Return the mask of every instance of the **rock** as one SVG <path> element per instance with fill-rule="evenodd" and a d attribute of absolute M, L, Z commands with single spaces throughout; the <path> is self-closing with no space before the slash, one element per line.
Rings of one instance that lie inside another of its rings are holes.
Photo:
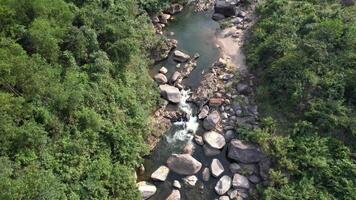
<path fill-rule="evenodd" d="M 192 155 L 194 150 L 194 145 L 190 142 L 188 143 L 187 143 L 183 149 L 183 154 L 188 154 Z"/>
<path fill-rule="evenodd" d="M 243 22 L 243 18 L 239 17 L 237 17 L 233 19 L 232 22 L 232 23 L 237 24 L 241 24 L 239 23 Z"/>
<path fill-rule="evenodd" d="M 138 183 L 137 184 L 138 189 L 141 194 L 141 196 L 143 199 L 147 199 L 154 195 L 155 194 L 157 190 L 156 186 L 145 181 L 142 181 Z"/>
<path fill-rule="evenodd" d="M 235 173 L 232 181 L 232 184 L 234 188 L 240 188 L 249 189 L 250 187 L 248 179 L 246 177 L 236 173 L 236 175 Z"/>
<path fill-rule="evenodd" d="M 217 149 L 213 148 L 209 145 L 208 144 L 204 144 L 206 145 L 203 145 L 203 149 L 205 156 L 209 156 L 207 157 L 219 155 L 221 151 Z"/>
<path fill-rule="evenodd" d="M 182 97 L 180 92 L 179 89 L 173 86 L 171 86 L 167 84 L 163 85 L 161 85 L 159 86 L 161 94 L 164 98 L 173 103 L 178 103 L 180 102 Z"/>
<path fill-rule="evenodd" d="M 164 84 L 168 82 L 167 78 L 164 74 L 160 73 L 159 73 L 155 75 L 154 78 L 156 82 L 160 84 Z"/>
<path fill-rule="evenodd" d="M 232 159 L 238 162 L 247 163 L 256 163 L 262 160 L 265 156 L 261 151 L 254 146 L 250 144 L 246 144 L 241 141 L 242 140 L 233 139 L 230 143 L 229 147 L 228 148 L 228 158 Z"/>
<path fill-rule="evenodd" d="M 213 159 L 210 166 L 211 172 L 213 176 L 217 178 L 218 177 L 224 172 L 224 168 L 220 161 L 217 159 Z"/>
<path fill-rule="evenodd" d="M 218 13 L 214 13 L 212 16 L 212 19 L 216 21 L 219 21 L 225 19 L 225 16 L 222 14 Z"/>
<path fill-rule="evenodd" d="M 216 193 L 220 195 L 223 195 L 224 194 L 230 189 L 231 185 L 231 178 L 229 176 L 225 175 L 220 178 L 220 179 L 217 183 L 214 189 L 215 189 Z"/>
<path fill-rule="evenodd" d="M 179 181 L 178 180 L 174 180 L 173 185 L 174 188 L 180 189 L 181 187 L 181 185 Z"/>
<path fill-rule="evenodd" d="M 143 173 L 144 175 L 145 169 L 145 168 L 143 164 L 139 164 L 141 165 L 138 167 L 138 173 L 142 175 Z"/>
<path fill-rule="evenodd" d="M 202 173 L 202 177 L 204 181 L 209 181 L 210 177 L 210 172 L 209 168 L 204 168 L 204 169 Z"/>
<path fill-rule="evenodd" d="M 228 113 L 224 112 L 221 114 L 221 115 L 223 119 L 227 119 L 228 117 Z"/>
<path fill-rule="evenodd" d="M 239 174 L 246 175 L 252 175 L 256 173 L 258 173 L 257 165 L 253 164 L 242 164 L 241 162 L 240 167 L 241 167 L 239 171 L 238 172 Z"/>
<path fill-rule="evenodd" d="M 184 178 L 183 179 L 184 183 L 185 183 L 191 186 L 195 186 L 195 185 L 198 180 L 196 176 L 194 175 L 190 175 L 192 176 L 188 176 Z"/>
<path fill-rule="evenodd" d="M 167 200 L 180 200 L 181 196 L 179 190 L 174 189 L 171 193 L 166 199 Z"/>
<path fill-rule="evenodd" d="M 216 0 L 214 8 L 215 13 L 219 13 L 225 16 L 225 17 L 229 17 L 237 15 L 236 14 L 236 5 L 234 3 L 235 0 Z"/>
<path fill-rule="evenodd" d="M 256 184 L 260 182 L 261 180 L 258 176 L 254 175 L 249 176 L 248 178 L 252 183 Z"/>
<path fill-rule="evenodd" d="M 195 135 L 194 138 L 194 140 L 197 144 L 202 146 L 203 144 L 204 146 L 204 142 L 202 137 L 198 135 Z"/>
<path fill-rule="evenodd" d="M 235 190 L 232 189 L 227 192 L 227 193 L 230 198 L 236 200 L 236 199 L 238 195 L 238 190 L 235 189 Z"/>
<path fill-rule="evenodd" d="M 245 18 L 247 15 L 248 14 L 244 11 L 239 11 L 237 15 L 238 17 Z"/>
<path fill-rule="evenodd" d="M 271 164 L 271 160 L 269 158 L 265 158 L 259 162 L 259 171 L 260 175 L 263 180 L 267 180 L 268 178 L 269 171 Z"/>
<path fill-rule="evenodd" d="M 239 92 L 241 94 L 246 95 L 250 94 L 251 90 L 247 84 L 239 83 L 238 83 L 236 87 L 237 92 Z"/>
<path fill-rule="evenodd" d="M 183 51 L 175 50 L 173 54 L 173 58 L 175 61 L 183 63 L 183 62 L 187 62 L 190 58 L 190 56 L 189 55 L 182 52 Z"/>
<path fill-rule="evenodd" d="M 168 72 L 168 69 L 164 67 L 161 67 L 159 71 L 160 73 L 165 74 Z"/>
<path fill-rule="evenodd" d="M 217 106 L 215 107 L 222 105 L 222 104 L 224 101 L 224 99 L 222 98 L 211 98 L 209 101 L 209 105 L 212 106 Z"/>
<path fill-rule="evenodd" d="M 169 173 L 169 168 L 165 166 L 161 166 L 153 173 L 152 173 L 151 177 L 153 180 L 164 181 L 165 181 Z"/>
<path fill-rule="evenodd" d="M 220 195 L 219 200 L 229 200 L 230 199 L 229 196 L 221 196 Z"/>
<path fill-rule="evenodd" d="M 207 130 L 211 130 L 215 128 L 219 122 L 220 120 L 220 116 L 218 112 L 216 111 L 214 111 L 206 117 L 203 122 L 203 127 Z"/>
<path fill-rule="evenodd" d="M 236 138 L 236 134 L 235 134 L 234 130 L 230 130 L 226 131 L 224 135 L 226 142 L 230 142 L 231 140 Z"/>
<path fill-rule="evenodd" d="M 232 173 L 236 173 L 240 171 L 239 170 L 241 169 L 241 166 L 239 164 L 235 163 L 231 163 L 229 167 L 229 168 Z"/>
<path fill-rule="evenodd" d="M 213 131 L 208 131 L 210 132 L 206 132 L 203 137 L 205 142 L 211 146 L 212 147 L 216 149 L 220 149 L 224 147 L 226 143 L 225 140 L 224 136 L 218 133 Z"/>
<path fill-rule="evenodd" d="M 180 4 L 175 3 L 171 5 L 170 4 L 169 8 L 168 8 L 164 11 L 169 14 L 173 15 L 182 11 L 183 10 L 183 6 Z"/>
<path fill-rule="evenodd" d="M 151 19 L 153 23 L 159 23 L 159 19 L 158 16 L 153 16 Z"/>
<path fill-rule="evenodd" d="M 181 175 L 191 175 L 195 174 L 201 169 L 202 165 L 201 163 L 188 154 L 172 154 L 174 155 L 170 156 L 167 162 L 167 166 L 173 171 Z"/>
<path fill-rule="evenodd" d="M 216 63 L 215 65 L 221 67 L 225 67 L 227 64 L 227 60 L 223 58 L 219 58 L 219 59 Z"/>
<path fill-rule="evenodd" d="M 167 24 L 169 19 L 171 18 L 171 15 L 163 13 L 158 16 L 158 17 L 160 21 L 160 23 L 165 24 Z"/>
<path fill-rule="evenodd" d="M 181 73 L 179 71 L 175 71 L 171 77 L 170 82 L 173 83 L 177 81 L 181 76 Z"/>
<path fill-rule="evenodd" d="M 198 119 L 203 119 L 207 117 L 209 113 L 209 106 L 205 105 L 201 110 L 198 116 Z"/>
<path fill-rule="evenodd" d="M 219 76 L 219 79 L 226 81 L 229 80 L 235 76 L 233 74 L 229 74 L 225 73 L 225 74 Z"/>
<path fill-rule="evenodd" d="M 199 53 L 195 53 L 193 57 L 194 60 L 197 60 L 200 56 L 200 54 Z"/>

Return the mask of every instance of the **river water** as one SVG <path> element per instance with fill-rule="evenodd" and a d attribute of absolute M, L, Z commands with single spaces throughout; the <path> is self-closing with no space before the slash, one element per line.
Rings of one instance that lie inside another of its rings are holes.
<path fill-rule="evenodd" d="M 182 186 L 180 190 L 182 200 L 211 200 L 218 197 L 214 190 L 215 185 L 218 179 L 211 177 L 208 182 L 203 182 L 201 170 L 197 175 L 198 181 L 194 187 L 185 185 L 182 180 L 183 176 L 170 172 L 165 182 L 154 181 L 150 179 L 150 175 L 160 166 L 165 165 L 169 156 L 174 153 L 181 153 L 186 144 L 191 143 L 194 145 L 194 150 L 193 157 L 202 163 L 202 169 L 209 167 L 213 158 L 218 158 L 224 166 L 225 170 L 224 175 L 232 175 L 228 169 L 229 162 L 226 158 L 226 146 L 218 156 L 210 157 L 206 157 L 201 146 L 194 144 L 193 139 L 194 134 L 202 135 L 204 131 L 199 121 L 196 116 L 196 111 L 195 107 L 187 102 L 189 95 L 189 91 L 182 90 L 182 100 L 179 104 L 179 108 L 187 113 L 189 120 L 175 122 L 165 134 L 149 156 L 145 158 L 144 165 L 146 170 L 144 174 L 139 175 L 139 181 L 149 181 L 157 186 L 157 191 L 155 195 L 150 198 L 150 200 L 164 200 L 171 192 L 173 188 L 172 184 L 174 180 L 179 180 Z M 219 50 L 216 46 L 216 34 L 219 29 L 219 25 L 211 19 L 212 11 L 195 13 L 191 7 L 187 7 L 180 13 L 174 16 L 176 18 L 168 24 L 165 30 L 168 38 L 172 38 L 178 40 L 178 45 L 177 49 L 181 50 L 192 56 L 196 53 L 201 54 L 196 67 L 187 79 L 183 80 L 184 85 L 194 89 L 198 87 L 205 71 L 209 70 L 210 66 L 217 60 L 220 54 Z M 169 70 L 166 77 L 170 77 L 177 69 L 176 64 L 170 56 L 168 59 L 157 64 L 150 72 L 154 76 L 163 65 Z M 174 32 L 173 36 L 168 35 L 170 32 Z"/>

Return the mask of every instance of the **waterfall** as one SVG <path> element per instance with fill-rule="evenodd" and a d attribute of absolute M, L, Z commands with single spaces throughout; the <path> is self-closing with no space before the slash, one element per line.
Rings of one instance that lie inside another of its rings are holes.
<path fill-rule="evenodd" d="M 186 101 L 189 99 L 191 93 L 190 90 L 181 90 L 181 93 L 182 97 L 180 102 L 179 103 L 179 109 L 186 113 L 187 117 L 187 121 L 182 120 L 173 123 L 174 126 L 179 127 L 177 131 L 170 135 L 167 135 L 166 138 L 168 143 L 173 143 L 177 141 L 180 141 L 189 142 L 193 139 L 194 135 L 198 129 L 199 125 L 198 119 L 197 116 L 193 116 L 193 110 L 192 106 Z"/>

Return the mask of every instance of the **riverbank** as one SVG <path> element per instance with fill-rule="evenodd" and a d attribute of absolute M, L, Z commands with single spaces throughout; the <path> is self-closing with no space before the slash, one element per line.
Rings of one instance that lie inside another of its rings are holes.
<path fill-rule="evenodd" d="M 170 82 L 161 75 L 166 70 L 162 69 L 154 77 L 156 81 L 161 83 L 160 87 L 162 96 L 168 101 L 177 103 L 178 110 L 180 105 L 190 103 L 196 107 L 196 112 L 187 114 L 186 110 L 179 114 L 182 118 L 183 130 L 171 131 L 154 149 L 151 156 L 146 159 L 145 163 L 146 171 L 139 178 L 141 184 L 149 185 L 151 199 L 165 199 L 174 196 L 174 199 L 245 199 L 256 195 L 255 186 L 265 182 L 270 162 L 267 156 L 262 153 L 258 147 L 239 140 L 235 129 L 237 126 L 258 127 L 258 112 L 253 97 L 253 76 L 248 73 L 242 48 L 250 27 L 254 21 L 254 3 L 248 7 L 237 6 L 239 10 L 236 15 L 218 22 L 224 29 L 217 31 L 214 45 L 220 49 L 219 58 L 208 68 L 202 71 L 202 78 L 199 86 L 192 89 L 189 100 L 182 102 L 180 94 L 188 89 L 181 81 L 182 86 L 181 91 L 173 89 L 177 84 Z M 173 58 L 178 56 L 184 68 L 196 65 L 200 61 L 197 56 L 192 56 L 184 54 L 177 54 L 176 49 L 173 53 Z M 198 119 L 197 124 L 200 128 L 195 130 L 187 128 L 192 119 Z M 177 139 L 177 134 L 187 136 L 179 143 L 171 138 Z M 144 193 L 147 188 L 142 186 L 139 190 Z M 184 113 L 189 117 L 184 121 Z M 161 85 L 171 83 L 172 86 Z M 191 74 L 187 73 L 187 77 Z"/>

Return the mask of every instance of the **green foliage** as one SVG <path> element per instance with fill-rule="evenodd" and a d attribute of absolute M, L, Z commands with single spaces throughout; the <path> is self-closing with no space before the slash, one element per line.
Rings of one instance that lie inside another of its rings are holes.
<path fill-rule="evenodd" d="M 139 3 L 134 0 L 92 1 L 36 0 L 32 1 L 14 0 L 0 1 L 0 85 L 0 199 L 140 199 L 139 194 L 136 188 L 132 169 L 142 162 L 142 155 L 148 152 L 143 140 L 149 131 L 147 120 L 158 98 L 154 85 L 147 72 L 147 68 L 150 63 L 147 57 L 148 52 L 158 40 L 155 35 L 147 15 L 138 7 Z"/>
<path fill-rule="evenodd" d="M 356 18 L 356 6 L 344 7 L 337 1 L 322 1 L 304 0 L 300 1 L 286 0 L 267 0 L 260 4 L 257 9 L 260 17 L 254 28 L 251 38 L 247 46 L 247 58 L 260 80 L 261 87 L 257 88 L 257 98 L 260 102 L 263 113 L 266 117 L 262 122 L 262 128 L 256 130 L 240 129 L 242 137 L 259 144 L 273 159 L 274 165 L 269 174 L 270 180 L 268 186 L 264 188 L 262 195 L 264 199 L 311 199 L 356 199 L 356 165 L 351 155 L 355 148 L 355 88 L 356 34 L 355 30 Z"/>

